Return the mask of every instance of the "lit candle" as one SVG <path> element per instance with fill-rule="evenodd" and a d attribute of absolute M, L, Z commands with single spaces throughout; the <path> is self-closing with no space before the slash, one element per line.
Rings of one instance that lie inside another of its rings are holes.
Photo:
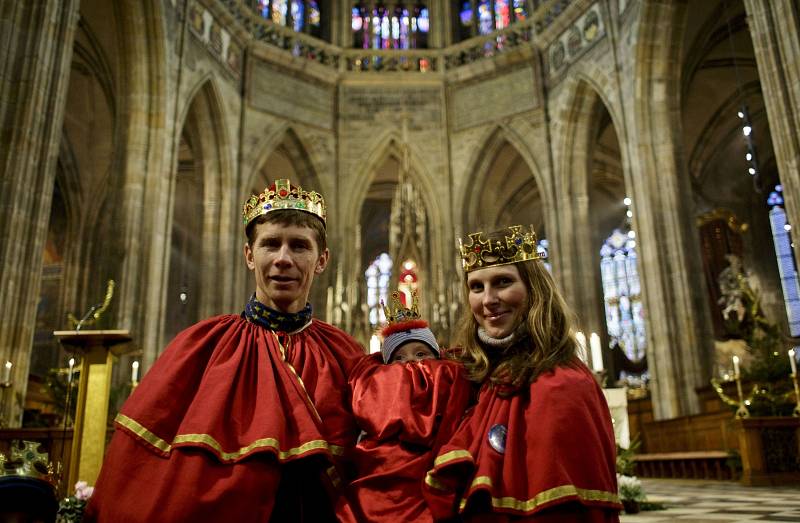
<path fill-rule="evenodd" d="M 75 359 L 74 358 L 70 358 L 68 362 L 69 367 L 68 380 L 68 385 L 72 383 L 73 377 L 73 372 L 75 363 Z"/>
<path fill-rule="evenodd" d="M 3 380 L 4 383 L 9 383 L 11 379 L 11 370 L 13 365 L 11 361 L 7 361 L 5 365 L 4 375 Z"/>
<path fill-rule="evenodd" d="M 738 379 L 740 375 L 739 361 L 739 357 L 735 355 L 734 355 L 732 359 L 733 359 L 734 369 L 734 379 Z"/>
<path fill-rule="evenodd" d="M 370 349 L 370 354 L 376 353 L 380 351 L 380 341 L 377 335 L 373 334 L 370 339 L 369 347 Z"/>
<path fill-rule="evenodd" d="M 792 374 L 796 376 L 797 374 L 797 369 L 796 362 L 795 353 L 794 349 L 789 349 L 788 354 L 790 361 Z"/>
<path fill-rule="evenodd" d="M 131 379 L 132 383 L 137 383 L 138 381 L 139 362 L 137 361 L 133 361 L 132 366 L 132 377 Z"/>
<path fill-rule="evenodd" d="M 586 339 L 584 334 L 582 331 L 578 331 L 574 334 L 578 343 L 578 357 L 585 363 L 587 362 L 586 343 Z"/>
<path fill-rule="evenodd" d="M 595 372 L 599 372 L 604 369 L 602 356 L 600 339 L 597 333 L 592 332 L 590 336 L 590 345 L 592 357 L 592 367 Z"/>

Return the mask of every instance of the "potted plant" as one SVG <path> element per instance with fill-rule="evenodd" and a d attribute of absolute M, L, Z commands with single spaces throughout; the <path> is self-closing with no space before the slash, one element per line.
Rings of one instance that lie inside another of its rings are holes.
<path fill-rule="evenodd" d="M 624 508 L 626 514 L 634 514 L 639 512 L 641 508 L 641 504 L 647 500 L 640 480 L 635 476 L 630 476 L 617 474 L 619 496 Z"/>

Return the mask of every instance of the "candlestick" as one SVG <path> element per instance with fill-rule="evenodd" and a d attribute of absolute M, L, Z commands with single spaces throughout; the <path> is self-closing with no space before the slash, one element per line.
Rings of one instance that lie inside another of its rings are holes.
<path fill-rule="evenodd" d="M 600 372 L 604 370 L 601 347 L 600 338 L 597 333 L 592 332 L 590 336 L 590 343 L 592 358 L 592 367 L 595 372 Z"/>
<path fill-rule="evenodd" d="M 796 368 L 795 349 L 789 349 L 788 353 L 790 361 L 792 372 L 790 376 L 792 380 L 795 394 L 796 402 L 795 408 L 793 410 L 793 417 L 800 417 L 800 388 L 798 385 L 797 366 Z"/>
<path fill-rule="evenodd" d="M 734 378 L 736 382 L 739 401 L 739 406 L 735 414 L 737 418 L 748 418 L 750 415 L 744 401 L 743 395 L 740 375 L 739 360 L 739 356 L 733 356 L 734 370 Z"/>
<path fill-rule="evenodd" d="M 7 361 L 5 364 L 4 372 L 3 377 L 3 383 L 9 383 L 11 380 L 11 370 L 13 365 L 11 361 Z"/>
<path fill-rule="evenodd" d="M 71 384 L 73 380 L 73 374 L 75 362 L 75 358 L 70 358 L 68 362 L 69 367 L 68 378 L 68 385 L 72 385 Z"/>
<path fill-rule="evenodd" d="M 587 362 L 586 343 L 586 339 L 584 334 L 582 331 L 578 331 L 574 334 L 578 343 L 578 357 L 585 363 Z"/>
<path fill-rule="evenodd" d="M 369 348 L 370 355 L 371 354 L 379 352 L 380 352 L 380 346 L 381 344 L 379 339 L 377 335 L 373 334 L 370 339 Z"/>
<path fill-rule="evenodd" d="M 139 361 L 133 361 L 132 364 L 132 376 L 131 381 L 134 385 L 138 383 L 138 381 Z"/>

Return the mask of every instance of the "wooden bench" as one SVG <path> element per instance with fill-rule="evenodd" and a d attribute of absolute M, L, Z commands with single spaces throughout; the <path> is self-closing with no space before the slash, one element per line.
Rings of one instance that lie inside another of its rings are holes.
<path fill-rule="evenodd" d="M 690 451 L 684 452 L 648 453 L 635 455 L 633 459 L 636 464 L 636 474 L 642 477 L 700 479 L 729 480 L 738 480 L 738 471 L 729 461 L 732 456 L 728 451 Z"/>

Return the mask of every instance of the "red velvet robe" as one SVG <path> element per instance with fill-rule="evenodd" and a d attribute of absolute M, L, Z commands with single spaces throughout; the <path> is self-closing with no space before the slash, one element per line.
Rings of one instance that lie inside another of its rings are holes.
<path fill-rule="evenodd" d="M 357 470 L 357 478 L 351 483 L 349 497 L 353 505 L 352 509 L 339 510 L 340 520 L 396 523 L 401 522 L 425 523 L 434 521 L 422 495 L 422 487 L 426 472 L 432 467 L 436 450 L 449 439 L 457 427 L 470 398 L 472 386 L 463 375 L 463 366 L 450 361 L 426 360 L 415 363 L 382 364 L 379 354 L 365 359 L 357 365 L 350 377 L 353 413 L 359 425 L 366 433 L 353 451 L 353 460 Z"/>
<path fill-rule="evenodd" d="M 299 332 L 280 339 L 276 334 L 239 316 L 227 315 L 204 320 L 179 334 L 145 376 L 115 420 L 117 427 L 86 513 L 86 521 L 121 522 L 265 522 L 270 520 L 315 521 L 333 519 L 333 497 L 338 477 L 334 464 L 359 434 L 350 410 L 347 375 L 364 353 L 356 341 L 335 327 L 316 320 Z"/>
<path fill-rule="evenodd" d="M 618 521 L 618 512 L 621 507 L 617 493 L 615 466 L 615 440 L 609 411 L 602 391 L 587 368 L 581 364 L 578 368 L 559 367 L 555 371 L 541 375 L 527 390 L 505 399 L 496 390 L 485 386 L 480 391 L 478 403 L 462 423 L 451 440 L 442 447 L 435 460 L 435 467 L 426 475 L 425 495 L 434 516 L 444 519 L 459 514 L 467 521 L 604 522 Z M 487 436 L 496 424 L 506 425 L 507 433 L 504 454 L 492 447 Z"/>

